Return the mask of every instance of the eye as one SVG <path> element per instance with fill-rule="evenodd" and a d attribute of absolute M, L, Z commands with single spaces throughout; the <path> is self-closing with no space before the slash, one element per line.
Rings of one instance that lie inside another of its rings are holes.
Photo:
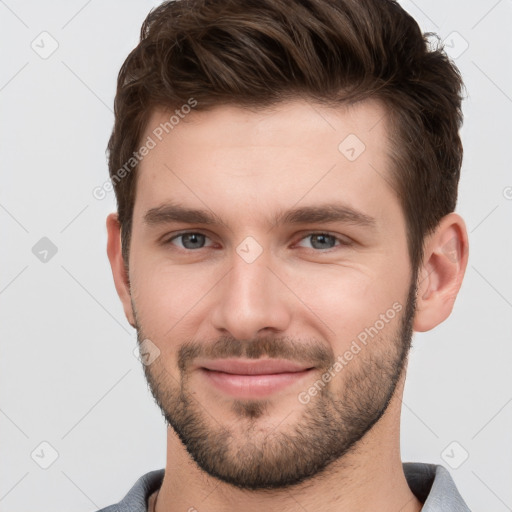
<path fill-rule="evenodd" d="M 304 247 L 303 242 L 310 240 L 310 248 L 321 250 L 327 250 L 336 247 L 336 242 L 339 242 L 337 246 L 349 246 L 350 244 L 349 240 L 342 239 L 328 233 L 311 233 L 306 236 L 302 238 L 299 244 Z"/>
<path fill-rule="evenodd" d="M 174 236 L 166 241 L 165 244 L 172 244 L 176 245 L 181 248 L 188 250 L 200 249 L 207 246 L 205 243 L 209 239 L 204 234 L 196 232 L 187 232 Z M 175 241 L 181 241 L 181 243 L 175 243 Z"/>

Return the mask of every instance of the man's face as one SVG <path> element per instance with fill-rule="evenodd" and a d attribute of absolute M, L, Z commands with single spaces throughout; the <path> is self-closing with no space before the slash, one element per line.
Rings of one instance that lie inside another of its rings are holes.
<path fill-rule="evenodd" d="M 277 488 L 296 484 L 320 472 L 356 445 L 385 411 L 401 375 L 411 338 L 414 307 L 415 277 L 408 258 L 405 218 L 390 183 L 387 128 L 383 107 L 372 101 L 333 110 L 299 101 L 281 104 L 271 112 L 257 113 L 225 105 L 208 112 L 192 112 L 159 141 L 153 131 L 171 115 L 155 111 L 143 140 L 149 136 L 157 143 L 140 164 L 133 218 L 129 273 L 132 305 L 140 343 L 147 339 L 158 356 L 145 370 L 153 395 L 192 458 L 206 473 L 244 489 Z M 229 359 L 249 363 L 271 358 L 295 363 L 297 372 L 264 377 L 234 376 L 206 369 Z M 183 210 L 202 210 L 202 216 Z"/>

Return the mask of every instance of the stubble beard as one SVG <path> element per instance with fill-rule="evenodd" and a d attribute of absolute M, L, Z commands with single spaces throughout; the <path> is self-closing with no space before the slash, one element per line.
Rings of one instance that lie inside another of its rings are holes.
<path fill-rule="evenodd" d="M 355 449 L 359 442 L 381 418 L 389 405 L 402 374 L 405 370 L 413 332 L 412 326 L 416 305 L 416 280 L 412 279 L 406 305 L 398 321 L 400 325 L 390 333 L 391 324 L 386 327 L 387 332 L 369 341 L 347 366 L 329 382 L 306 405 L 296 400 L 301 416 L 294 424 L 284 428 L 286 418 L 275 413 L 272 398 L 263 400 L 231 400 L 230 415 L 236 419 L 230 423 L 212 416 L 205 400 L 201 402 L 194 396 L 189 386 L 190 376 L 188 369 L 194 358 L 200 356 L 257 358 L 261 356 L 286 358 L 301 360 L 319 368 L 316 380 L 334 363 L 335 357 L 333 352 L 316 341 L 298 344 L 275 337 L 259 338 L 245 342 L 225 337 L 208 346 L 191 340 L 184 342 L 178 351 L 179 382 L 163 365 L 162 358 L 143 368 L 150 390 L 168 425 L 175 431 L 190 456 L 205 473 L 224 482 L 245 490 L 281 489 L 293 487 L 316 476 L 320 477 L 334 461 L 342 461 L 347 454 Z M 268 416 L 268 412 L 274 412 L 276 419 L 273 426 L 263 428 L 261 424 Z M 139 345 L 146 338 L 135 314 Z"/>

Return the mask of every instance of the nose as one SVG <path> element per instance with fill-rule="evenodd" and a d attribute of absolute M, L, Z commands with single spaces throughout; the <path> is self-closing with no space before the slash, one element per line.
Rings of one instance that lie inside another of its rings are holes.
<path fill-rule="evenodd" d="M 232 260 L 232 268 L 216 288 L 215 305 L 212 316 L 213 327 L 224 334 L 228 333 L 237 339 L 248 340 L 255 338 L 259 333 L 283 333 L 289 326 L 291 321 L 293 302 L 291 293 L 280 279 L 277 272 L 269 266 L 270 261 L 264 253 L 255 261 L 249 263 L 235 253 Z"/>

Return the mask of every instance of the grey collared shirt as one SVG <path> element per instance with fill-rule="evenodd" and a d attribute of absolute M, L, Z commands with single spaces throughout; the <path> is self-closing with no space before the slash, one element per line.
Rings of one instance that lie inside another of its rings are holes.
<path fill-rule="evenodd" d="M 423 504 L 422 512 L 471 512 L 459 493 L 449 472 L 441 465 L 417 463 L 402 463 L 406 479 L 411 490 Z M 161 487 L 164 475 L 164 468 L 147 473 L 138 479 L 125 497 L 119 503 L 102 509 L 97 512 L 148 512 L 148 500 L 151 494 Z"/>

